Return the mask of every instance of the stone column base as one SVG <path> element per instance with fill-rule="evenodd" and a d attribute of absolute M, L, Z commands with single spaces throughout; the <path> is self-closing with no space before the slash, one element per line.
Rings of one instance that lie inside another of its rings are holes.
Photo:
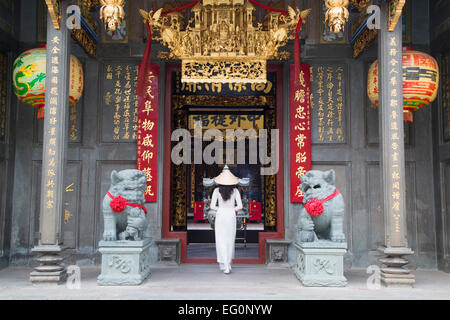
<path fill-rule="evenodd" d="M 403 257 L 414 253 L 411 249 L 407 248 L 395 248 L 381 247 L 377 250 L 383 253 L 387 256 L 378 260 L 388 267 L 386 268 L 381 268 L 381 283 L 387 287 L 398 288 L 412 288 L 415 282 L 415 276 L 407 269 L 405 269 L 402 267 L 409 263 L 407 259 Z"/>
<path fill-rule="evenodd" d="M 343 276 L 344 266 L 344 256 L 347 251 L 347 244 L 328 241 L 315 241 L 317 242 L 301 243 L 294 243 L 294 247 L 296 248 L 296 263 L 293 269 L 294 273 L 303 285 L 309 287 L 343 287 L 347 285 L 347 279 Z"/>
<path fill-rule="evenodd" d="M 102 262 L 101 273 L 97 280 L 98 285 L 105 286 L 131 286 L 140 285 L 150 274 L 150 253 L 151 239 L 145 239 L 141 241 L 100 241 L 99 246 L 99 250 L 102 255 Z"/>
<path fill-rule="evenodd" d="M 42 254 L 39 258 L 35 259 L 41 264 L 33 270 L 30 274 L 30 280 L 33 285 L 59 285 L 65 283 L 67 279 L 67 273 L 65 267 L 61 264 L 63 259 L 59 254 L 65 249 L 58 245 L 39 245 L 31 250 L 36 253 Z"/>

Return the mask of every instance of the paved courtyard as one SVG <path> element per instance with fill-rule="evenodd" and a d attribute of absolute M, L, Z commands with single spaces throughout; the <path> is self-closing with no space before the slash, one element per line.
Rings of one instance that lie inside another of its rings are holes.
<path fill-rule="evenodd" d="M 226 299 L 251 300 L 273 300 L 282 299 L 286 300 L 321 299 L 399 299 L 403 300 L 420 299 L 450 299 L 450 275 L 439 271 L 414 271 L 416 278 L 415 289 L 392 289 L 382 288 L 378 290 L 368 290 L 366 283 L 368 276 L 364 270 L 352 270 L 345 273 L 349 281 L 348 287 L 342 288 L 308 288 L 302 286 L 289 268 L 246 265 L 237 265 L 233 267 L 233 274 L 225 275 L 219 271 L 217 265 L 182 265 L 178 267 L 170 267 L 155 265 L 152 269 L 152 275 L 139 287 L 101 287 L 97 285 L 96 279 L 100 272 L 100 266 L 81 267 L 81 289 L 68 289 L 65 285 L 49 287 L 33 286 L 28 280 L 31 268 L 19 267 L 8 268 L 0 271 L 0 299 L 116 299 L 125 300 L 129 299 L 188 300 L 222 300 Z"/>

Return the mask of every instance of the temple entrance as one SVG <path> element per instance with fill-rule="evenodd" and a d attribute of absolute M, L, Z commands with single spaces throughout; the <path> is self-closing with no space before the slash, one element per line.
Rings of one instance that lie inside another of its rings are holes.
<path fill-rule="evenodd" d="M 211 179 L 219 175 L 226 164 L 234 175 L 249 182 L 238 186 L 244 205 L 244 211 L 237 214 L 237 226 L 235 263 L 265 263 L 265 238 L 283 238 L 282 203 L 276 200 L 283 195 L 282 177 L 282 143 L 271 143 L 273 131 L 279 132 L 282 124 L 282 97 L 277 95 L 281 88 L 276 84 L 281 84 L 282 68 L 273 68 L 268 74 L 268 83 L 259 85 L 227 84 L 183 84 L 180 80 L 180 74 L 175 66 L 168 68 L 166 81 L 170 84 L 166 93 L 166 104 L 170 103 L 170 115 L 166 113 L 165 124 L 165 141 L 172 141 L 169 148 L 165 148 L 165 156 L 172 161 L 165 161 L 163 238 L 181 238 L 181 262 L 204 263 L 215 263 L 216 259 L 214 229 L 213 222 L 208 216 L 209 202 L 214 188 L 205 184 L 204 179 Z M 271 155 L 278 154 L 277 169 L 273 174 L 261 174 L 270 164 Z M 182 163 L 174 163 L 172 158 L 174 149 L 181 158 L 188 152 Z M 230 141 L 227 133 L 232 130 L 235 135 Z M 222 144 L 222 153 L 212 145 Z M 172 135 L 178 128 L 183 132 L 177 136 Z M 188 150 L 180 151 L 181 144 L 187 145 Z M 263 153 L 259 148 L 262 144 L 266 146 Z M 206 155 L 211 155 L 213 161 L 207 159 Z M 282 139 L 281 134 L 275 139 Z"/>
<path fill-rule="evenodd" d="M 215 187 L 205 185 L 204 180 L 214 178 L 221 173 L 226 164 L 236 177 L 248 179 L 248 185 L 238 186 L 244 206 L 242 214 L 237 214 L 236 257 L 245 258 L 258 258 L 258 233 L 265 231 L 264 216 L 265 193 L 264 178 L 260 174 L 261 166 L 252 155 L 252 147 L 257 146 L 260 138 L 258 134 L 259 129 L 264 129 L 264 108 L 245 107 L 241 106 L 239 110 L 223 108 L 201 108 L 189 113 L 189 128 L 192 135 L 191 154 L 195 154 L 195 128 L 202 131 L 202 137 L 211 129 L 216 130 L 221 133 L 222 139 L 226 138 L 227 130 L 242 130 L 244 134 L 235 138 L 231 149 L 225 149 L 222 154 L 223 160 L 216 163 L 191 164 L 188 169 L 189 174 L 187 188 L 188 201 L 187 210 L 187 256 L 195 258 L 215 258 L 215 238 L 213 217 L 208 216 L 208 210 L 211 194 Z M 208 142 L 202 141 L 202 154 L 208 151 Z"/>

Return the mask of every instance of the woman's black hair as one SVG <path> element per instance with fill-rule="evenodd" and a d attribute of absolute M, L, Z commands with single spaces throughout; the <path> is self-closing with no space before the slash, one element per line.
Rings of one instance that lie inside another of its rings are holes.
<path fill-rule="evenodd" d="M 219 192 L 221 195 L 223 200 L 226 201 L 230 199 L 232 194 L 235 187 L 236 186 L 230 185 L 219 185 Z"/>

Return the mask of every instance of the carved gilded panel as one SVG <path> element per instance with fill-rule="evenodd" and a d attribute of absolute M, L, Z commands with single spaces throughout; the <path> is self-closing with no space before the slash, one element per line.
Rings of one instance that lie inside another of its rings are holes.
<path fill-rule="evenodd" d="M 276 187 L 276 175 L 271 175 L 269 176 L 264 176 L 264 222 L 265 228 L 276 228 L 277 220 L 277 210 Z M 273 103 L 270 109 L 266 111 L 265 120 L 265 128 L 269 130 L 276 128 L 276 112 Z M 272 145 L 271 144 L 271 136 L 272 135 L 268 134 L 268 146 Z M 270 148 L 268 148 L 268 152 L 270 153 Z"/>

